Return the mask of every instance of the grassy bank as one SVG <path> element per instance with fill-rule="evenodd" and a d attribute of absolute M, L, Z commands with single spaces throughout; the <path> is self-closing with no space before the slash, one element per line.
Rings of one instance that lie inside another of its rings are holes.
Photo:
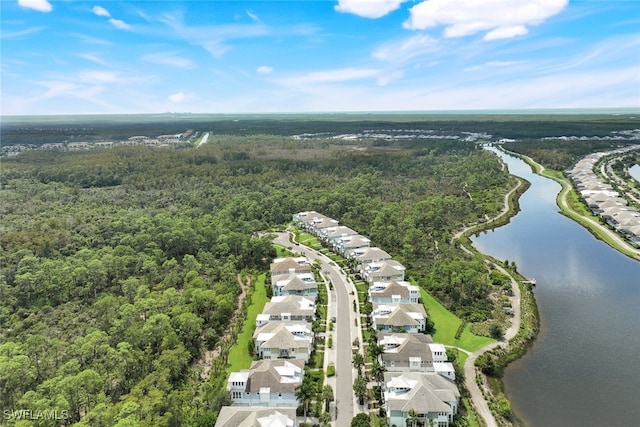
<path fill-rule="evenodd" d="M 601 218 L 592 214 L 590 210 L 586 207 L 580 196 L 575 190 L 571 182 L 562 172 L 548 169 L 539 164 L 529 157 L 517 153 L 509 152 L 510 155 L 517 156 L 530 165 L 535 173 L 553 180 L 561 184 L 562 190 L 557 194 L 556 203 L 562 214 L 575 221 L 585 228 L 598 239 L 603 241 L 616 250 L 634 259 L 640 259 L 637 251 L 633 249 L 628 245 L 620 243 L 619 239 L 615 239 L 610 235 L 608 226 L 603 224 Z"/>
<path fill-rule="evenodd" d="M 269 300 L 266 293 L 265 280 L 266 275 L 263 273 L 257 277 L 254 289 L 250 296 L 251 302 L 247 310 L 247 317 L 244 323 L 241 333 L 238 335 L 236 343 L 231 349 L 229 353 L 229 364 L 227 368 L 227 373 L 236 372 L 241 370 L 250 368 L 253 359 L 249 353 L 249 346 L 252 340 L 252 336 L 255 330 L 255 323 L 257 315 L 261 313 L 265 305 Z"/>
<path fill-rule="evenodd" d="M 430 319 L 435 323 L 435 332 L 432 336 L 435 343 L 436 342 L 461 348 L 470 352 L 475 351 L 494 341 L 494 339 L 473 334 L 470 330 L 470 324 L 464 325 L 462 333 L 456 338 L 459 329 L 462 325 L 463 321 L 452 313 L 424 289 L 420 288 L 421 298 Z"/>
<path fill-rule="evenodd" d="M 518 282 L 521 295 L 520 307 L 521 311 L 521 320 L 518 332 L 503 348 L 499 347 L 485 354 L 491 361 L 491 366 L 495 368 L 492 372 L 487 384 L 491 391 L 490 395 L 485 396 L 494 415 L 500 425 L 513 425 L 518 423 L 517 419 L 511 411 L 510 404 L 506 398 L 503 384 L 500 379 L 504 368 L 511 362 L 524 355 L 539 332 L 539 315 L 534 295 L 530 287 L 521 283 L 526 279 L 513 268 L 506 268 L 510 276 Z M 528 181 L 518 178 L 519 182 L 515 190 L 511 194 L 508 200 L 508 208 L 507 212 L 494 220 L 474 227 L 467 230 L 460 236 L 459 241 L 466 249 L 474 253 L 479 253 L 471 244 L 470 236 L 479 232 L 496 228 L 509 222 L 511 217 L 519 211 L 518 198 L 531 186 Z M 485 254 L 481 254 L 488 260 L 501 266 L 501 262 Z M 445 334 L 451 334 L 449 329 Z"/>

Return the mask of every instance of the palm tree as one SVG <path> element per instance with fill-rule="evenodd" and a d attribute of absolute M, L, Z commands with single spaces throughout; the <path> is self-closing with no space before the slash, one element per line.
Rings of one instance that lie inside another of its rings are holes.
<path fill-rule="evenodd" d="M 330 426 L 331 420 L 331 415 L 327 412 L 323 412 L 319 417 L 320 426 L 322 427 L 326 427 Z"/>
<path fill-rule="evenodd" d="M 364 358 L 360 352 L 354 352 L 352 362 L 354 366 L 358 371 L 358 376 L 362 376 L 362 367 L 364 366 L 365 362 Z"/>
<path fill-rule="evenodd" d="M 353 389 L 356 396 L 359 400 L 359 404 L 362 405 L 364 404 L 364 400 L 367 394 L 367 382 L 364 377 L 360 375 L 355 380 L 353 385 Z"/>
<path fill-rule="evenodd" d="M 334 395 L 332 387 L 330 385 L 326 385 L 323 387 L 322 394 L 322 399 L 324 400 L 325 404 L 325 411 L 328 412 L 330 406 L 330 402 L 334 400 Z"/>
<path fill-rule="evenodd" d="M 309 403 L 316 393 L 316 389 L 315 385 L 313 381 L 309 375 L 305 375 L 302 382 L 295 390 L 295 394 L 296 398 L 302 402 L 304 407 L 304 417 L 307 417 Z"/>
<path fill-rule="evenodd" d="M 411 408 L 408 412 L 408 416 L 407 420 L 409 425 L 412 427 L 416 427 L 417 425 L 418 416 L 415 410 L 416 409 Z"/>
<path fill-rule="evenodd" d="M 384 373 L 386 370 L 385 366 L 382 364 L 376 359 L 373 364 L 370 371 L 373 379 L 378 382 L 382 382 L 384 378 Z"/>

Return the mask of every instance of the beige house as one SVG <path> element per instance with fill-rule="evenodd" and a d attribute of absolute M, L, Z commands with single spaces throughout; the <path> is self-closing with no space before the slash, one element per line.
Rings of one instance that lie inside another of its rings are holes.
<path fill-rule="evenodd" d="M 314 336 L 310 324 L 306 323 L 296 323 L 270 322 L 256 329 L 253 336 L 255 353 L 261 359 L 299 359 L 308 362 L 313 348 L 313 340 Z"/>

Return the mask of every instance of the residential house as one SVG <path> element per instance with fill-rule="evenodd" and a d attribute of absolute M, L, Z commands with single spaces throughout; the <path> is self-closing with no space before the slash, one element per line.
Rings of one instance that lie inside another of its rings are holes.
<path fill-rule="evenodd" d="M 307 226 L 307 230 L 311 233 L 318 235 L 320 234 L 321 230 L 327 228 L 336 226 L 340 223 L 337 220 L 327 217 L 315 218 L 309 222 L 308 222 Z"/>
<path fill-rule="evenodd" d="M 425 331 L 427 315 L 424 307 L 420 304 L 412 304 L 391 304 L 390 305 L 382 304 L 374 305 L 373 310 L 371 315 L 374 329 L 386 332 L 399 332 L 416 333 Z"/>
<path fill-rule="evenodd" d="M 328 245 L 332 247 L 336 239 L 351 235 L 359 234 L 356 231 L 348 227 L 344 226 L 336 225 L 338 226 L 328 227 L 320 230 L 318 237 Z"/>
<path fill-rule="evenodd" d="M 295 395 L 295 389 L 302 383 L 305 362 L 301 360 L 293 360 L 277 359 L 275 360 L 264 360 L 254 361 L 249 369 L 231 373 L 227 383 L 227 390 L 230 394 L 233 406 L 289 407 L 297 408 L 300 404 Z"/>
<path fill-rule="evenodd" d="M 307 274 L 312 273 L 312 269 L 306 257 L 288 257 L 284 258 L 277 258 L 270 265 L 272 284 L 279 276 L 295 274 Z"/>
<path fill-rule="evenodd" d="M 306 323 L 270 322 L 257 328 L 253 335 L 255 349 L 255 353 L 261 359 L 298 359 L 308 361 L 313 349 L 313 340 L 314 336 L 310 324 Z"/>
<path fill-rule="evenodd" d="M 214 427 L 298 427 L 295 408 L 240 407 L 236 406 L 223 406 L 220 411 L 216 423 Z"/>
<path fill-rule="evenodd" d="M 404 333 L 384 333 L 382 332 L 378 334 L 378 343 L 383 347 L 383 352 L 380 356 L 381 363 L 385 368 L 387 372 L 429 372 L 433 371 L 433 363 L 432 352 L 428 346 L 432 341 L 431 335 Z"/>
<path fill-rule="evenodd" d="M 387 260 L 387 261 L 368 263 L 360 272 L 361 276 L 369 283 L 372 283 L 380 281 L 404 281 L 404 273 L 406 269 L 402 264 L 394 260 Z"/>
<path fill-rule="evenodd" d="M 434 373 L 402 372 L 385 372 L 384 377 L 383 393 L 389 426 L 406 427 L 410 426 L 409 413 L 414 410 L 421 425 L 435 425 L 439 427 L 448 427 L 452 424 L 454 415 L 458 412 L 460 393 L 454 382 Z"/>
<path fill-rule="evenodd" d="M 347 256 L 355 259 L 361 270 L 365 266 L 372 263 L 377 263 L 392 260 L 392 256 L 385 251 L 377 247 L 366 247 L 354 250 Z"/>
<path fill-rule="evenodd" d="M 304 229 L 310 229 L 310 224 L 314 222 L 328 217 L 319 213 L 315 211 L 305 211 L 293 215 L 293 220 L 296 225 Z"/>
<path fill-rule="evenodd" d="M 315 311 L 316 309 L 315 302 L 308 298 L 302 296 L 292 295 L 272 297 L 271 301 L 266 304 L 262 313 L 257 316 L 256 325 L 258 327 L 271 321 L 296 322 L 313 322 L 315 319 Z"/>
<path fill-rule="evenodd" d="M 335 239 L 333 246 L 333 250 L 337 253 L 345 257 L 350 253 L 355 250 L 363 248 L 369 247 L 371 242 L 368 238 L 359 234 L 345 236 Z"/>
<path fill-rule="evenodd" d="M 274 296 L 295 295 L 305 296 L 315 301 L 318 293 L 318 285 L 313 274 L 313 273 L 296 274 L 294 273 L 282 278 L 272 283 L 273 293 Z"/>
<path fill-rule="evenodd" d="M 418 286 L 411 285 L 409 282 L 403 281 L 394 281 L 396 280 L 388 282 L 374 282 L 369 288 L 368 294 L 369 296 L 369 301 L 373 304 L 392 304 L 415 303 L 419 303 L 420 291 Z"/>

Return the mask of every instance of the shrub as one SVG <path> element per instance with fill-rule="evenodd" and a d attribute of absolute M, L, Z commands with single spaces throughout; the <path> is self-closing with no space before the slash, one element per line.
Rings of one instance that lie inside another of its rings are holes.
<path fill-rule="evenodd" d="M 331 377 L 335 376 L 336 368 L 335 370 L 335 365 L 331 364 L 327 366 L 327 377 Z"/>

